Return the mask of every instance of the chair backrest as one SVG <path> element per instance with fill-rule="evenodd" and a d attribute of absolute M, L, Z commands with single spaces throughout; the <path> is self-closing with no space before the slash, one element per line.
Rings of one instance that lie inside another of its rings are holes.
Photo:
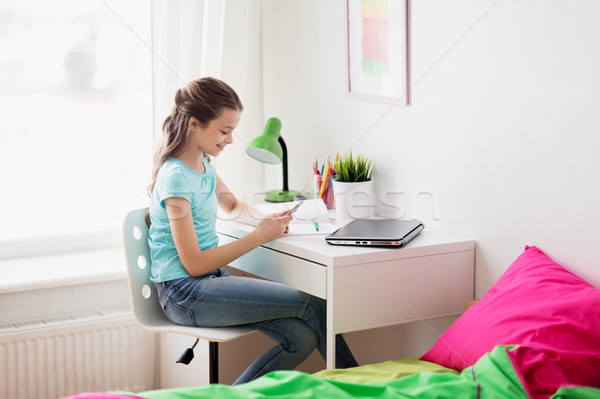
<path fill-rule="evenodd" d="M 148 242 L 148 227 L 145 220 L 149 208 L 143 208 L 129 212 L 126 217 L 123 226 L 123 235 L 126 259 L 129 281 L 130 295 L 134 314 L 139 323 L 147 327 L 152 327 L 158 324 L 171 323 L 165 315 L 158 301 L 158 294 L 153 282 L 150 281 L 151 267 L 150 250 Z"/>

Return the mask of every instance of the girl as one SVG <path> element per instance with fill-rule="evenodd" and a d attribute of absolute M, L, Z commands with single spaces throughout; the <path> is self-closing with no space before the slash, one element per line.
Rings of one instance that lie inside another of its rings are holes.
<path fill-rule="evenodd" d="M 167 317 L 175 323 L 192 326 L 226 326 L 246 324 L 266 334 L 279 344 L 262 355 L 238 378 L 235 384 L 247 382 L 274 370 L 293 369 L 309 356 L 316 347 L 324 358 L 326 348 L 325 325 L 325 301 L 281 284 L 251 278 L 228 276 L 223 267 L 242 255 L 282 235 L 293 217 L 280 214 L 265 216 L 247 204 L 236 199 L 216 173 L 209 161 L 209 156 L 218 156 L 233 140 L 233 131 L 238 124 L 243 107 L 235 91 L 222 81 L 212 78 L 201 78 L 176 91 L 174 108 L 164 122 L 162 138 L 154 157 L 153 181 L 148 189 L 151 193 L 149 242 L 151 250 L 152 272 L 151 278 L 158 290 L 160 303 Z M 229 214 L 239 215 L 236 220 L 257 226 L 251 233 L 227 245 L 219 246 L 215 228 L 217 204 Z M 340 368 L 358 366 L 342 336 L 336 338 L 336 366 Z"/>

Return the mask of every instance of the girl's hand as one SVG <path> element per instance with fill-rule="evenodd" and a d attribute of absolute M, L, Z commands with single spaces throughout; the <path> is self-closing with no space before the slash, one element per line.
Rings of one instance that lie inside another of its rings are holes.
<path fill-rule="evenodd" d="M 282 234 L 288 231 L 289 223 L 293 218 L 291 215 L 284 216 L 285 212 L 281 214 L 274 214 L 268 216 L 259 223 L 255 231 L 260 238 L 261 243 L 269 242 L 277 238 L 281 237 Z"/>
<path fill-rule="evenodd" d="M 265 216 L 265 219 L 276 218 L 282 217 L 286 216 L 287 212 L 288 211 L 282 211 L 282 212 L 270 214 Z"/>

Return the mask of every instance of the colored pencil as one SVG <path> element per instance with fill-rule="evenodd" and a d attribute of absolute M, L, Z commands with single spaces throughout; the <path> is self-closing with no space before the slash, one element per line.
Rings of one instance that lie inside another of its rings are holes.
<path fill-rule="evenodd" d="M 324 193 L 327 186 L 329 182 L 330 168 L 330 162 L 328 158 L 324 170 L 325 175 L 323 177 L 321 186 L 319 194 L 319 198 L 323 198 Z"/>

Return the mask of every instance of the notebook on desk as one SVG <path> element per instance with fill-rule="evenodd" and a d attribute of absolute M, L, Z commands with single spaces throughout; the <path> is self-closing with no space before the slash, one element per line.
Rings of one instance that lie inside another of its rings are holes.
<path fill-rule="evenodd" d="M 334 245 L 376 246 L 381 247 L 401 247 L 405 245 L 416 236 L 425 228 L 421 221 L 415 220 L 383 219 L 356 219 L 324 238 L 328 243 Z"/>

